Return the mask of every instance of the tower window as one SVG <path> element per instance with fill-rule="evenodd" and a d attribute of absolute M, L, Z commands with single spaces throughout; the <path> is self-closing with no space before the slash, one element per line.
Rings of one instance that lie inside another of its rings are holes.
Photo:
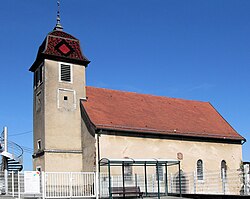
<path fill-rule="evenodd" d="M 34 88 L 36 88 L 42 83 L 43 75 L 43 65 L 40 65 L 34 73 Z"/>
<path fill-rule="evenodd" d="M 36 100 L 35 98 L 36 101 L 36 105 L 35 103 L 36 109 L 36 111 L 40 111 L 41 110 L 42 96 L 41 91 L 36 94 Z"/>
<path fill-rule="evenodd" d="M 36 171 L 41 172 L 42 171 L 41 166 L 37 166 L 36 169 Z"/>
<path fill-rule="evenodd" d="M 72 69 L 71 65 L 67 64 L 60 64 L 60 81 L 67 82 L 72 82 Z"/>
<path fill-rule="evenodd" d="M 41 140 L 40 138 L 38 141 L 37 139 L 37 149 L 40 150 L 42 149 L 42 145 Z"/>
<path fill-rule="evenodd" d="M 197 162 L 197 179 L 199 180 L 203 180 L 203 162 L 200 158 Z"/>
<path fill-rule="evenodd" d="M 68 97 L 66 96 L 64 96 L 64 100 L 67 101 L 68 99 Z"/>

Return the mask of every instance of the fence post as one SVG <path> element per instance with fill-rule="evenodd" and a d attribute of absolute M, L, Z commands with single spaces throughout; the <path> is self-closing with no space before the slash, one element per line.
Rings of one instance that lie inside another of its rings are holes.
<path fill-rule="evenodd" d="M 18 171 L 17 175 L 18 173 L 18 198 L 20 199 L 21 198 L 21 194 L 20 191 L 21 193 L 20 186 L 20 182 L 21 184 L 20 179 L 20 172 Z"/>
<path fill-rule="evenodd" d="M 156 175 L 152 174 L 152 192 L 154 192 L 155 182 L 155 176 Z"/>
<path fill-rule="evenodd" d="M 135 174 L 135 186 L 137 187 L 138 186 L 137 179 L 137 174 Z"/>
<path fill-rule="evenodd" d="M 249 165 L 248 168 L 246 164 L 244 167 L 243 173 L 244 187 L 244 195 L 249 195 L 250 183 L 250 169 Z"/>
<path fill-rule="evenodd" d="M 194 170 L 193 175 L 193 185 L 194 186 L 193 189 L 194 187 L 193 191 L 194 189 L 194 194 L 196 194 L 196 172 Z"/>
<path fill-rule="evenodd" d="M 99 197 L 99 172 L 98 171 L 94 173 L 94 183 L 95 185 L 94 188 L 95 186 L 94 190 L 96 197 L 96 199 L 100 198 Z"/>
<path fill-rule="evenodd" d="M 6 169 L 4 170 L 5 182 L 5 194 L 8 195 L 8 170 Z"/>
<path fill-rule="evenodd" d="M 45 177 L 45 172 L 43 171 L 41 172 L 42 180 L 42 198 L 45 199 L 46 195 L 45 196 L 46 192 L 46 188 Z"/>
<path fill-rule="evenodd" d="M 246 173 L 246 188 L 247 186 L 246 190 L 247 189 L 246 195 L 250 195 L 250 166 L 249 164 L 248 171 Z"/>
<path fill-rule="evenodd" d="M 73 189 L 72 185 L 73 187 L 72 179 L 73 181 L 72 176 L 72 172 L 70 172 L 70 198 L 72 198 L 72 193 Z"/>
<path fill-rule="evenodd" d="M 12 196 L 14 197 L 15 196 L 14 183 L 14 171 L 11 172 L 12 176 Z"/>
<path fill-rule="evenodd" d="M 172 188 L 172 173 L 170 173 L 169 176 L 169 192 L 172 193 L 173 193 Z"/>

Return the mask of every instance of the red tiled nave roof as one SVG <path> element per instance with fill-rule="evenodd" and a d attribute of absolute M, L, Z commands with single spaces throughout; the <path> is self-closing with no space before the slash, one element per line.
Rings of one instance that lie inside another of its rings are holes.
<path fill-rule="evenodd" d="M 90 120 L 98 129 L 104 129 L 128 131 L 132 132 L 151 133 L 170 135 L 190 136 L 195 137 L 213 138 L 239 140 L 244 140 L 244 138 L 238 134 L 216 110 L 209 102 L 204 102 L 172 98 L 127 92 L 91 87 L 87 87 L 87 101 L 82 101 L 82 105 L 87 113 Z"/>

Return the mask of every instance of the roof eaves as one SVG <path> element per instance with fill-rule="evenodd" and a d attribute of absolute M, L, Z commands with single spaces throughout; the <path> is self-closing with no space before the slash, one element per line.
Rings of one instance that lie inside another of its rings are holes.
<path fill-rule="evenodd" d="M 86 126 L 88 130 L 91 134 L 95 134 L 95 133 L 97 129 L 96 125 L 92 122 L 87 113 L 83 105 L 83 102 L 86 100 L 82 99 L 80 100 L 81 114 L 82 118 L 85 122 Z"/>
<path fill-rule="evenodd" d="M 181 136 L 193 137 L 202 138 L 213 138 L 217 139 L 226 140 L 224 139 L 233 140 L 244 141 L 241 136 L 237 137 L 233 136 L 224 136 L 217 134 L 206 133 L 192 132 L 182 132 L 173 130 L 169 130 L 169 131 L 164 130 L 141 128 L 134 128 L 121 126 L 109 125 L 99 124 L 95 126 L 98 129 L 114 131 L 114 130 L 121 131 L 130 132 L 134 132 L 146 134 L 155 134 L 162 135 Z"/>
<path fill-rule="evenodd" d="M 246 141 L 246 139 L 242 136 L 232 127 L 230 123 L 227 122 L 227 121 L 216 109 L 210 102 L 208 102 L 209 104 L 216 112 L 230 127 L 237 135 L 238 133 L 239 138 L 240 136 L 242 141 Z"/>

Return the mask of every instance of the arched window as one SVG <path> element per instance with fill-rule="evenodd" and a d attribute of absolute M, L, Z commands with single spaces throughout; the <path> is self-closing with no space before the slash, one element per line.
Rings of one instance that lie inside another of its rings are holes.
<path fill-rule="evenodd" d="M 227 177 L 227 167 L 226 162 L 227 161 L 223 160 L 221 162 L 221 177 L 222 179 Z"/>
<path fill-rule="evenodd" d="M 200 158 L 197 162 L 197 179 L 199 180 L 203 180 L 203 162 Z"/>

